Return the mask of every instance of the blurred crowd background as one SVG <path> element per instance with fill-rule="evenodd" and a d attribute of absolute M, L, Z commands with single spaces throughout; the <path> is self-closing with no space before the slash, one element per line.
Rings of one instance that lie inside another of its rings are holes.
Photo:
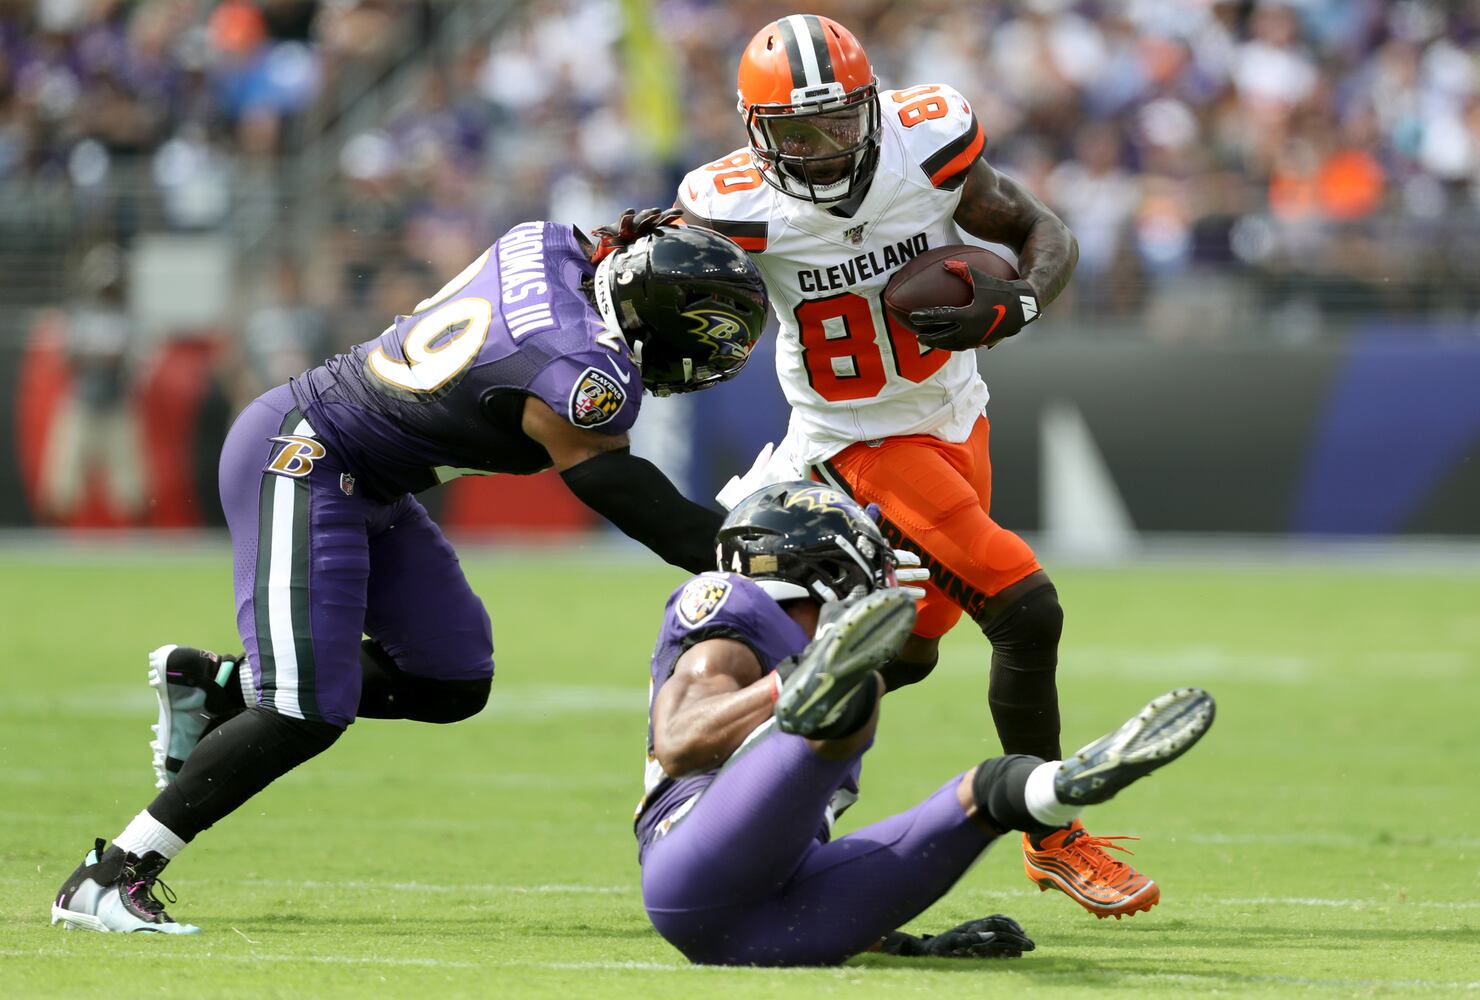
<path fill-rule="evenodd" d="M 63 359 L 81 429 L 121 403 L 146 358 L 174 338 L 210 335 L 212 363 L 236 406 L 336 350 L 369 337 L 460 268 L 509 225 L 536 216 L 599 225 L 629 205 L 668 204 L 684 171 L 744 142 L 733 89 L 740 49 L 759 26 L 794 9 L 780 3 L 708 0 L 0 0 L 0 344 L 39 343 Z M 1017 2 L 814 0 L 808 7 L 846 23 L 864 42 L 884 88 L 946 81 L 968 96 L 988 134 L 988 158 L 1035 189 L 1077 232 L 1083 254 L 1076 278 L 1034 337 L 1142 338 L 1161 343 L 1256 342 L 1275 348 L 1339 341 L 1374 321 L 1460 339 L 1480 335 L 1480 0 L 1021 0 Z M 56 504 L 77 486 L 64 471 L 44 474 Z M 139 484 L 119 472 L 118 502 L 139 503 Z M 79 441 L 107 441 L 105 431 L 76 430 Z"/>

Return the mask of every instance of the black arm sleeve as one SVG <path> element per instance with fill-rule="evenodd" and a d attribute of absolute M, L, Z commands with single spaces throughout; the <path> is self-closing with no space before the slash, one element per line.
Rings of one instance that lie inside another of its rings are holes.
<path fill-rule="evenodd" d="M 715 569 L 715 538 L 724 515 L 686 499 L 655 465 L 624 448 L 600 454 L 563 471 L 562 478 L 575 496 L 630 537 L 642 543 L 666 561 L 694 573 Z"/>

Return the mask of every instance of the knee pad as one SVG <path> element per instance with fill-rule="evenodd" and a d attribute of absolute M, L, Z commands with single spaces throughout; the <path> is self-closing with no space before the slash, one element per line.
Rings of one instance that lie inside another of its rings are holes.
<path fill-rule="evenodd" d="M 491 678 L 470 680 L 419 680 L 415 708 L 418 714 L 406 716 L 414 721 L 442 724 L 459 722 L 478 714 L 486 706 L 491 690 Z"/>
<path fill-rule="evenodd" d="M 880 668 L 879 672 L 884 679 L 887 691 L 892 691 L 904 686 L 917 683 L 925 679 L 933 670 L 938 662 L 938 656 L 932 656 L 929 661 L 913 662 L 896 659 Z"/>
<path fill-rule="evenodd" d="M 362 689 L 358 715 L 362 717 L 400 719 L 437 724 L 458 722 L 477 714 L 485 707 L 489 697 L 492 678 L 460 679 L 446 680 L 419 676 L 402 671 L 379 643 L 372 639 L 365 639 L 361 646 Z"/>
<path fill-rule="evenodd" d="M 1054 584 L 1046 583 L 1015 599 L 989 619 L 977 622 L 995 650 L 1030 650 L 1056 647 L 1062 634 L 1064 616 Z"/>

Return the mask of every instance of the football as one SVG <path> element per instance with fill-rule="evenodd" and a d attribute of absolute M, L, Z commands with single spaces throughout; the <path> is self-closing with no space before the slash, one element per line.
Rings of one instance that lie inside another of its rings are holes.
<path fill-rule="evenodd" d="M 950 245 L 926 251 L 913 258 L 896 272 L 887 284 L 882 297 L 885 308 L 892 320 L 914 333 L 908 314 L 913 310 L 938 306 L 962 306 L 971 302 L 972 292 L 968 283 L 946 266 L 946 261 L 957 260 L 973 265 L 979 270 L 1005 280 L 1016 280 L 1019 276 L 1013 265 L 990 250 L 970 245 Z"/>

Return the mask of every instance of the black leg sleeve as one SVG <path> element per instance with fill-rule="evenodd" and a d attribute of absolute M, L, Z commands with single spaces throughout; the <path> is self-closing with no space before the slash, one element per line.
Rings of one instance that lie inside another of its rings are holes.
<path fill-rule="evenodd" d="M 147 808 L 153 817 L 187 842 L 242 805 L 276 779 L 326 749 L 336 741 L 343 730 L 327 723 L 289 718 L 259 706 L 250 708 L 216 728 L 195 747 L 174 782 L 165 788 Z"/>
<path fill-rule="evenodd" d="M 1056 683 L 1057 650 L 1062 631 L 1063 615 L 1053 584 L 1045 584 L 1018 598 L 980 627 L 993 645 L 989 687 L 989 705 L 1004 753 L 1029 754 L 1051 760 L 1063 759 L 1060 744 L 1060 721 Z"/>
<path fill-rule="evenodd" d="M 666 561 L 694 573 L 716 569 L 715 540 L 724 515 L 686 499 L 657 467 L 624 448 L 596 455 L 562 472 L 562 478 L 575 496 L 630 537 L 642 543 Z"/>
<path fill-rule="evenodd" d="M 463 720 L 477 714 L 486 705 L 491 687 L 491 679 L 473 680 L 440 680 L 407 674 L 399 669 L 390 655 L 373 639 L 362 640 L 360 655 L 362 686 L 357 716 L 361 718 L 400 719 L 430 723 L 450 723 Z"/>

